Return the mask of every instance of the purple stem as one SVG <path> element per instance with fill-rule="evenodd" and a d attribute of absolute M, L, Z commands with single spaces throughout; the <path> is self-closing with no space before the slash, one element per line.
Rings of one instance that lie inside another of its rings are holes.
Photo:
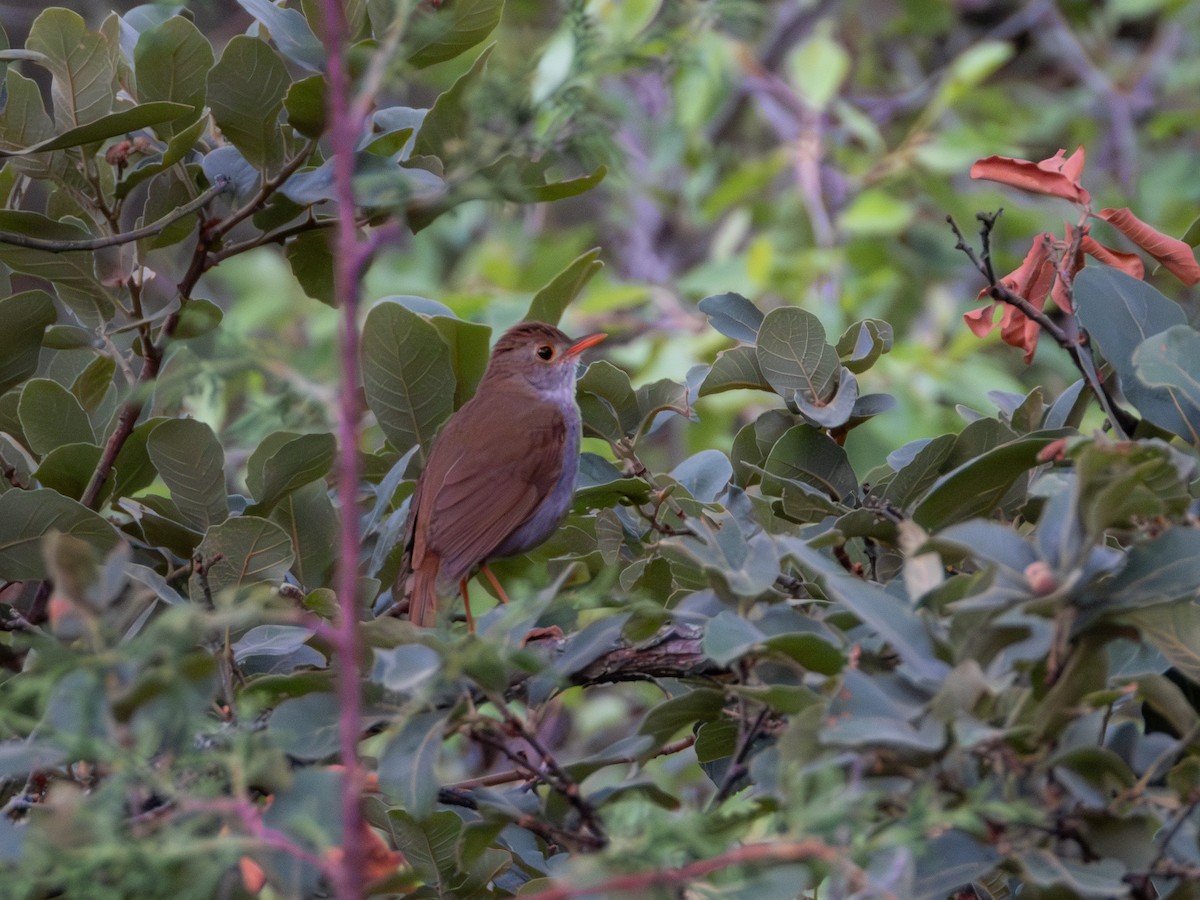
<path fill-rule="evenodd" d="M 359 473 L 358 453 L 360 415 L 358 392 L 358 324 L 359 278 L 370 254 L 370 246 L 359 239 L 355 227 L 353 188 L 354 151 L 362 119 L 352 107 L 345 55 L 348 28 L 340 0 L 322 0 L 324 42 L 328 55 L 330 136 L 334 165 L 334 186 L 339 209 L 334 255 L 335 296 L 339 299 L 343 315 L 340 337 L 341 376 L 338 416 L 338 496 L 341 513 L 341 541 L 335 587 L 339 602 L 336 657 L 341 762 L 344 768 L 341 800 L 342 856 L 335 875 L 335 889 L 338 900 L 359 900 L 363 896 L 366 853 L 362 838 L 365 825 L 361 802 L 362 774 L 357 754 L 361 725 L 361 703 L 359 679 L 360 640 L 358 590 L 360 540 L 357 504 Z"/>

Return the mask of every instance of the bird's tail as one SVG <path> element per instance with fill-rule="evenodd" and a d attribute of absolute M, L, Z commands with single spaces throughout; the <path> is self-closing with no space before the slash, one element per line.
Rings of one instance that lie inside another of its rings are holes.
<path fill-rule="evenodd" d="M 434 554 L 427 551 L 424 555 L 420 565 L 412 571 L 406 589 L 409 595 L 409 619 L 413 624 L 423 627 L 433 627 L 437 622 L 437 584 L 440 559 Z"/>

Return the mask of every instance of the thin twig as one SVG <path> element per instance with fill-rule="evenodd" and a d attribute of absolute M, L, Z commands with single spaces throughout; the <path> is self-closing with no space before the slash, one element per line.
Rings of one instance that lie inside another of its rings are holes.
<path fill-rule="evenodd" d="M 125 244 L 157 235 L 175 222 L 201 209 L 217 196 L 229 190 L 232 183 L 227 176 L 218 176 L 213 185 L 199 195 L 193 200 L 150 224 L 131 231 L 89 239 L 74 241 L 44 239 L 16 233 L 0 231 L 0 243 L 55 253 L 78 251 L 92 251 Z"/>
<path fill-rule="evenodd" d="M 719 787 L 707 805 L 709 810 L 712 810 L 732 794 L 742 776 L 748 773 L 745 763 L 753 744 L 759 733 L 769 713 L 769 707 L 763 706 L 752 724 L 746 729 L 744 717 L 740 721 L 744 731 L 740 737 L 738 748 L 731 760 Z"/>
<path fill-rule="evenodd" d="M 514 714 L 502 698 L 487 691 L 488 699 L 502 715 L 506 724 L 516 732 L 541 758 L 547 773 L 551 778 L 540 776 L 548 785 L 562 795 L 579 815 L 581 820 L 600 841 L 607 841 L 605 830 L 595 810 L 584 799 L 575 779 L 561 767 L 554 756 L 546 748 L 535 733 L 524 720 Z"/>
<path fill-rule="evenodd" d="M 515 769 L 461 781 L 448 785 L 449 790 L 469 790 L 481 787 L 490 787 L 522 781 L 535 780 L 530 778 L 527 772 L 520 769 Z M 693 746 L 696 739 L 694 735 L 690 735 L 685 738 L 662 747 L 649 757 L 642 757 L 631 755 L 616 757 L 606 760 L 612 764 L 632 764 L 681 752 Z"/>
<path fill-rule="evenodd" d="M 590 836 L 573 833 L 548 823 L 530 814 L 509 815 L 509 820 L 518 827 L 527 830 L 541 838 L 550 848 L 578 846 L 584 849 L 595 850 L 602 849 L 602 844 Z M 480 807 L 469 793 L 451 788 L 441 788 L 438 793 L 438 801 L 445 805 L 476 810 Z"/>
<path fill-rule="evenodd" d="M 296 156 L 286 162 L 274 176 L 264 179 L 258 191 L 245 205 L 235 211 L 209 230 L 210 244 L 214 243 L 239 224 L 259 210 L 274 193 L 301 167 L 308 161 L 317 145 L 316 139 L 309 139 Z"/>
<path fill-rule="evenodd" d="M 597 895 L 639 896 L 656 887 L 682 887 L 696 880 L 733 866 L 766 863 L 801 863 L 816 862 L 840 870 L 849 883 L 852 892 L 865 891 L 870 880 L 863 870 L 845 858 L 841 851 L 817 839 L 798 840 L 744 845 L 706 860 L 700 860 L 678 868 L 662 869 L 610 877 L 587 886 L 559 886 L 523 895 L 523 900 L 570 900 Z M 873 888 L 872 896 L 896 900 L 894 893 L 880 888 Z"/>

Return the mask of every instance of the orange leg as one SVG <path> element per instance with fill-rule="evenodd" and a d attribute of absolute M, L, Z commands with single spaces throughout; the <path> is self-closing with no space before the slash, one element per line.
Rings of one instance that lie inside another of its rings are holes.
<path fill-rule="evenodd" d="M 481 566 L 481 570 L 496 591 L 501 602 L 505 604 L 509 604 L 509 599 L 505 591 L 501 585 L 498 579 L 486 564 Z"/>
<path fill-rule="evenodd" d="M 474 634 L 475 630 L 473 617 L 470 610 L 469 599 L 467 584 L 468 579 L 464 577 L 459 583 L 460 591 L 464 601 L 465 615 L 469 634 Z"/>

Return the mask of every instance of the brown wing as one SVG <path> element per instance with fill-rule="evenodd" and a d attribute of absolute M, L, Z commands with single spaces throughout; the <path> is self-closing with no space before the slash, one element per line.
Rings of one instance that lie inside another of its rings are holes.
<path fill-rule="evenodd" d="M 566 424 L 559 409 L 536 398 L 504 396 L 499 403 L 490 402 L 490 398 L 478 395 L 449 422 L 432 449 L 420 493 L 420 514 L 426 524 L 423 547 L 414 547 L 414 558 L 419 550 L 432 552 L 441 559 L 440 578 L 451 583 L 465 576 L 531 516 L 556 483 L 562 471 Z"/>

